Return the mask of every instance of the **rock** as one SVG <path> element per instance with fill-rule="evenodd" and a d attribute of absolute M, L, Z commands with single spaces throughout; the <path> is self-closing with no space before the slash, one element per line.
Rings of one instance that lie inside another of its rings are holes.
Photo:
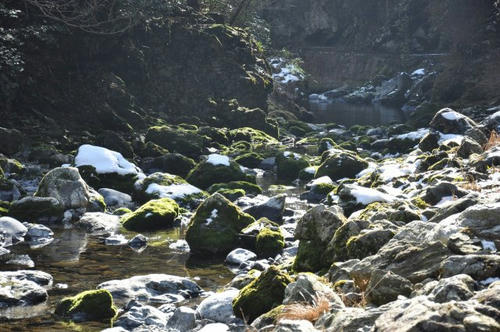
<path fill-rule="evenodd" d="M 329 286 L 324 283 L 315 275 L 311 273 L 300 273 L 294 281 L 286 286 L 283 304 L 304 303 L 311 305 L 315 304 L 318 299 L 327 299 L 332 307 L 344 307 L 344 304 L 340 298 Z"/>
<path fill-rule="evenodd" d="M 309 166 L 309 162 L 300 154 L 288 151 L 279 154 L 276 158 L 277 171 L 278 179 L 289 180 L 293 180 L 298 178 L 299 172 L 303 169 Z"/>
<path fill-rule="evenodd" d="M 27 227 L 17 220 L 13 218 L 9 217 L 0 217 L 0 233 L 3 239 L 0 243 L 3 242 L 3 245 L 0 245 L 1 246 L 7 247 L 14 244 L 18 242 L 24 241 L 24 237 L 28 231 Z"/>
<path fill-rule="evenodd" d="M 261 272 L 255 269 L 254 269 L 252 270 L 251 270 L 246 273 L 239 274 L 232 279 L 228 286 L 231 287 L 238 289 L 241 289 L 257 278 L 261 273 Z"/>
<path fill-rule="evenodd" d="M 121 304 L 123 304 L 133 299 L 146 303 L 176 303 L 186 299 L 198 296 L 202 290 L 196 283 L 187 278 L 163 274 L 149 274 L 151 275 L 135 276 L 127 279 L 117 280 L 113 280 L 102 283 L 97 286 L 98 289 L 105 289 L 110 291 L 115 301 Z"/>
<path fill-rule="evenodd" d="M 143 179 L 139 180 L 135 183 L 136 191 L 136 197 L 141 200 L 145 201 L 156 198 L 169 198 L 175 200 L 179 205 L 195 209 L 208 195 L 200 189 L 188 183 L 183 179 L 175 175 L 167 173 L 161 173 L 157 172 L 150 175 Z"/>
<path fill-rule="evenodd" d="M 169 243 L 169 248 L 180 252 L 190 252 L 190 248 L 188 243 L 184 240 L 178 240 L 174 242 L 170 244 Z"/>
<path fill-rule="evenodd" d="M 113 322 L 113 326 L 122 328 L 127 331 L 129 331 L 140 327 L 146 329 L 151 329 L 155 328 L 164 329 L 167 325 L 169 315 L 156 308 L 151 306 L 142 304 L 132 299 L 125 308 L 126 312 L 121 315 Z"/>
<path fill-rule="evenodd" d="M 147 245 L 148 238 L 141 234 L 137 234 L 137 235 L 132 238 L 132 239 L 128 241 L 128 245 L 132 248 L 134 249 L 138 249 L 145 248 Z"/>
<path fill-rule="evenodd" d="M 371 274 L 369 283 L 368 283 L 366 291 L 367 301 L 379 306 L 396 300 L 401 295 L 408 297 L 412 291 L 412 283 L 408 280 L 390 271 L 373 270 Z"/>
<path fill-rule="evenodd" d="M 397 199 L 395 197 L 388 194 L 382 192 L 376 189 L 363 187 L 356 184 L 344 184 L 339 187 L 338 193 L 339 199 L 339 204 L 343 209 L 346 216 L 350 215 L 356 211 L 364 208 L 370 204 L 376 202 L 382 202 L 389 203 L 394 201 Z"/>
<path fill-rule="evenodd" d="M 439 203 L 444 197 L 456 197 L 460 198 L 468 194 L 466 191 L 457 187 L 457 186 L 451 183 L 447 182 L 441 182 L 437 184 L 429 186 L 425 189 L 425 193 L 422 197 L 423 200 L 431 205 L 435 205 Z"/>
<path fill-rule="evenodd" d="M 264 203 L 246 208 L 243 209 L 244 212 L 252 215 L 255 219 L 266 218 L 270 220 L 278 223 L 282 222 L 283 215 L 285 207 L 286 194 L 281 194 L 272 197 Z"/>
<path fill-rule="evenodd" d="M 475 293 L 472 299 L 477 301 L 482 304 L 486 305 L 491 306 L 499 310 L 500 310 L 500 282 L 497 281 L 490 284 L 489 287 L 480 291 Z"/>
<path fill-rule="evenodd" d="M 359 172 L 368 167 L 368 163 L 356 154 L 352 152 L 344 150 L 333 149 L 328 151 L 328 155 L 327 156 L 318 169 L 315 175 L 316 178 L 324 176 L 329 176 L 334 181 L 344 178 L 354 178 Z"/>
<path fill-rule="evenodd" d="M 292 280 L 287 274 L 279 270 L 275 267 L 271 266 L 256 279 L 240 290 L 239 294 L 233 301 L 233 311 L 236 316 L 244 319 L 249 322 L 251 322 L 260 315 L 270 310 L 274 307 L 282 303 L 284 296 L 284 292 L 286 287 Z"/>
<path fill-rule="evenodd" d="M 44 176 L 39 185 L 35 196 L 42 197 L 52 197 L 58 200 L 64 210 L 84 208 L 91 212 L 94 211 L 104 210 L 105 204 L 102 196 L 97 193 L 87 185 L 80 175 L 78 169 L 70 167 L 59 167 L 50 171 Z"/>
<path fill-rule="evenodd" d="M 380 248 L 386 243 L 394 236 L 394 232 L 392 230 L 384 229 L 365 229 L 367 230 L 362 230 L 360 234 L 355 236 L 350 237 L 346 243 L 347 255 L 347 259 L 362 259 L 366 257 L 377 253 Z"/>
<path fill-rule="evenodd" d="M 250 195 L 258 195 L 262 194 L 262 189 L 259 185 L 252 183 L 244 181 L 230 181 L 232 182 L 214 184 L 207 189 L 208 192 L 212 194 L 219 191 L 224 189 L 229 190 L 241 189 L 244 190 L 245 194 Z"/>
<path fill-rule="evenodd" d="M 108 290 L 102 289 L 98 290 L 91 290 L 82 292 L 72 297 L 65 298 L 59 302 L 56 308 L 55 313 L 60 316 L 77 321 L 85 321 L 94 320 L 98 321 L 105 320 L 112 320 L 117 314 L 117 310 L 113 302 L 113 298 Z"/>
<path fill-rule="evenodd" d="M 20 266 L 23 266 L 29 268 L 33 268 L 35 265 L 34 261 L 27 255 L 16 255 L 14 256 L 5 263 L 8 264 Z"/>
<path fill-rule="evenodd" d="M 105 130 L 100 134 L 96 138 L 96 143 L 100 146 L 104 147 L 113 151 L 116 151 L 120 153 L 124 156 L 131 159 L 134 155 L 134 151 L 131 144 L 124 139 L 121 135 L 113 131 L 109 130 Z"/>
<path fill-rule="evenodd" d="M 152 200 L 146 203 L 133 212 L 122 216 L 121 219 L 122 224 L 126 229 L 138 232 L 150 230 L 155 230 L 169 228 L 174 226 L 174 221 L 177 217 L 179 213 L 179 207 L 176 202 L 169 198 L 162 198 L 160 199 Z"/>
<path fill-rule="evenodd" d="M 270 157 L 263 159 L 258 168 L 260 168 L 264 170 L 272 170 L 276 164 L 276 157 Z"/>
<path fill-rule="evenodd" d="M 445 278 L 461 274 L 467 274 L 476 280 L 483 280 L 492 277 L 496 277 L 500 275 L 500 256 L 496 255 L 464 255 L 466 256 L 457 255 L 455 256 L 451 256 L 442 261 L 440 271 L 441 277 Z"/>
<path fill-rule="evenodd" d="M 120 153 L 102 147 L 86 144 L 79 147 L 75 160 L 75 166 L 79 168 L 80 173 L 87 183 L 96 189 L 103 188 L 111 188 L 122 192 L 131 193 L 134 189 L 134 183 L 138 178 L 143 176 L 142 171 L 136 165 L 126 160 Z"/>
<path fill-rule="evenodd" d="M 194 160 L 179 153 L 165 153 L 150 160 L 144 160 L 142 166 L 145 171 L 152 172 L 157 172 L 157 171 L 169 173 L 183 177 L 186 177 L 189 172 L 196 166 L 196 162 Z M 152 144 L 150 141 L 148 144 Z"/>
<path fill-rule="evenodd" d="M 112 234 L 110 235 L 104 239 L 104 242 L 106 245 L 119 246 L 123 245 L 128 243 L 128 242 L 124 235 L 120 234 Z"/>
<path fill-rule="evenodd" d="M 451 201 L 445 206 L 438 208 L 433 217 L 429 219 L 429 222 L 434 223 L 439 223 L 452 215 L 459 213 L 472 206 L 478 204 L 478 198 L 467 195 L 463 198 Z"/>
<path fill-rule="evenodd" d="M 232 303 L 234 299 L 240 292 L 236 289 L 230 289 L 224 291 L 220 293 L 216 293 L 203 300 L 198 307 L 196 311 L 201 319 L 207 319 L 212 321 L 224 323 L 229 324 L 236 318 L 233 312 Z"/>
<path fill-rule="evenodd" d="M 325 314 L 316 322 L 315 327 L 322 331 L 324 330 L 329 331 L 369 331 L 378 317 L 387 309 L 385 305 L 380 307 L 369 307 L 365 308 L 351 307 L 345 307 Z"/>
<path fill-rule="evenodd" d="M 257 255 L 264 258 L 274 257 L 282 252 L 285 244 L 283 235 L 280 228 L 274 229 L 267 227 L 263 227 L 259 232 L 256 237 L 255 247 Z"/>
<path fill-rule="evenodd" d="M 40 248 L 49 244 L 54 240 L 53 236 L 54 234 L 52 230 L 45 226 L 40 224 L 26 224 L 28 230 L 26 234 L 26 238 L 31 248 Z"/>
<path fill-rule="evenodd" d="M 186 232 L 186 239 L 193 253 L 200 255 L 219 254 L 226 255 L 232 250 L 239 247 L 239 239 L 238 235 L 241 230 L 255 221 L 253 217 L 243 212 L 235 205 L 219 194 L 215 193 L 204 201 L 198 208 L 191 219 Z"/>
<path fill-rule="evenodd" d="M 467 137 L 465 137 L 462 141 L 457 151 L 457 155 L 463 158 L 467 158 L 472 154 L 476 153 L 477 154 L 481 154 L 483 151 L 482 147 L 475 141 Z"/>
<path fill-rule="evenodd" d="M 129 208 L 133 208 L 134 204 L 132 201 L 132 197 L 129 195 L 110 188 L 102 188 L 97 191 L 102 196 L 107 207 L 114 208 L 124 207 Z"/>
<path fill-rule="evenodd" d="M 345 223 L 336 230 L 334 235 L 331 239 L 326 248 L 325 252 L 323 256 L 330 264 L 336 261 L 343 261 L 348 260 L 347 242 L 352 238 L 360 234 L 362 230 L 369 227 L 369 222 L 362 220 L 353 220 Z"/>
<path fill-rule="evenodd" d="M 353 259 L 343 262 L 334 262 L 331 266 L 329 270 L 327 275 L 330 282 L 334 284 L 338 281 L 350 279 L 350 272 L 352 271 L 352 267 L 356 265 L 360 260 L 358 259 Z"/>
<path fill-rule="evenodd" d="M 392 203 L 387 203 L 375 202 L 368 205 L 356 218 L 369 221 L 386 220 L 397 223 L 401 222 L 406 223 L 416 220 L 421 220 L 421 216 L 416 207 L 414 207 L 407 203 L 399 201 L 396 201 Z"/>
<path fill-rule="evenodd" d="M 257 256 L 256 254 L 248 250 L 240 248 L 237 248 L 230 252 L 227 256 L 225 260 L 226 263 L 239 266 L 242 263 L 257 259 Z"/>
<path fill-rule="evenodd" d="M 20 151 L 22 146 L 25 141 L 25 137 L 19 130 L 0 127 L 0 140 L 2 143 L 0 148 L 0 152 L 9 156 L 14 154 Z"/>
<path fill-rule="evenodd" d="M 146 136 L 146 141 L 155 143 L 171 152 L 178 153 L 192 158 L 196 158 L 206 152 L 205 147 L 209 146 L 211 139 L 207 136 L 201 135 L 195 130 L 170 126 L 155 126 L 148 129 Z"/>
<path fill-rule="evenodd" d="M 195 311 L 189 307 L 181 306 L 176 309 L 173 314 L 171 318 L 169 319 L 167 324 L 168 328 L 173 329 L 177 331 L 188 331 L 192 330 L 195 326 Z"/>
<path fill-rule="evenodd" d="M 322 258 L 323 254 L 336 231 L 340 227 L 346 222 L 342 209 L 337 206 L 327 207 L 323 205 L 318 205 L 308 211 L 299 221 L 295 230 L 295 238 L 300 240 L 298 252 L 294 264 L 294 268 L 299 271 L 316 271 L 329 266 L 332 262 Z"/>
<path fill-rule="evenodd" d="M 87 212 L 77 221 L 76 225 L 84 229 L 88 233 L 95 235 L 108 235 L 118 230 L 120 226 L 120 217 L 100 212 Z"/>
<path fill-rule="evenodd" d="M 441 137 L 439 133 L 440 132 L 433 131 L 429 131 L 420 141 L 418 145 L 420 149 L 424 152 L 430 152 L 435 149 L 439 147 L 439 143 L 438 143 Z"/>
<path fill-rule="evenodd" d="M 431 293 L 435 302 L 442 303 L 453 301 L 462 301 L 470 299 L 474 295 L 474 291 L 476 287 L 476 283 L 469 275 L 463 274 L 459 274 L 448 278 L 442 278 L 434 288 Z"/>
<path fill-rule="evenodd" d="M 470 129 L 479 126 L 473 120 L 464 115 L 453 110 L 449 108 L 445 108 L 436 113 L 436 114 L 429 124 L 431 128 L 443 133 L 448 134 L 465 134 L 466 131 Z"/>
<path fill-rule="evenodd" d="M 47 290 L 52 287 L 53 278 L 47 273 L 41 271 L 25 270 L 21 270 L 13 272 L 0 272 L 0 308 L 6 308 L 18 306 L 30 306 L 45 302 L 48 298 Z"/>
<path fill-rule="evenodd" d="M 495 240 L 500 238 L 500 225 L 498 222 L 498 217 L 500 214 L 500 202 L 487 204 L 479 204 L 469 207 L 459 215 L 456 222 L 458 226 L 472 229 L 478 236 L 488 239 Z"/>
<path fill-rule="evenodd" d="M 391 304 L 389 310 L 384 313 L 376 320 L 372 331 L 376 332 L 391 331 L 413 331 L 421 329 L 438 331 L 450 329 L 460 331 L 495 331 L 500 329 L 500 325 L 497 321 L 499 312 L 491 308 L 471 301 L 467 302 L 450 302 L 441 304 L 433 302 L 425 297 L 421 296 L 406 300 L 398 300 Z"/>
<path fill-rule="evenodd" d="M 17 201 L 12 202 L 9 210 L 9 214 L 14 217 L 23 221 L 40 222 L 53 222 L 62 219 L 64 211 L 61 205 L 57 199 L 52 197 L 25 197 Z"/>
<path fill-rule="evenodd" d="M 424 222 L 414 221 L 401 228 L 399 232 L 374 255 L 366 257 L 353 267 L 351 275 L 354 280 L 369 280 L 371 273 L 374 269 L 379 269 L 392 272 L 401 276 L 415 283 L 430 277 L 437 277 L 440 271 L 442 261 L 452 254 L 445 245 L 438 241 L 425 241 L 428 230 L 432 229 L 433 225 L 429 225 Z"/>

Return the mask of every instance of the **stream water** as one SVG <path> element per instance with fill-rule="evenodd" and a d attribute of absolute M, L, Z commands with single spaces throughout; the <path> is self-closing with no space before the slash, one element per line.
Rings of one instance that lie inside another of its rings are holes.
<path fill-rule="evenodd" d="M 49 292 L 49 300 L 42 305 L 25 308 L 17 308 L 0 311 L 0 331 L 79 331 L 83 332 L 98 331 L 107 327 L 105 323 L 87 322 L 78 324 L 61 322 L 52 315 L 55 306 L 64 297 L 74 295 L 82 291 L 93 289 L 99 284 L 105 281 L 155 273 L 161 273 L 193 278 L 205 291 L 215 291 L 229 282 L 235 275 L 223 262 L 223 258 L 213 259 L 192 259 L 188 253 L 170 249 L 168 244 L 184 237 L 185 229 L 177 228 L 166 231 L 143 234 L 149 238 L 149 246 L 139 254 L 127 246 L 115 246 L 105 245 L 102 238 L 87 235 L 84 231 L 74 228 L 56 227 L 49 225 L 54 232 L 54 240 L 50 245 L 37 249 L 31 249 L 26 245 L 17 245 L 11 248 L 14 254 L 28 254 L 35 263 L 34 269 L 43 271 L 52 275 L 54 279 L 54 286 Z M 296 199 L 303 187 L 281 187 L 281 192 L 286 192 L 291 200 L 286 206 L 293 209 L 306 209 L 305 202 Z M 258 184 L 262 186 L 266 195 L 277 194 L 268 188 L 277 181 L 272 177 L 258 177 Z M 0 271 L 10 271 L 23 268 L 5 264 L 0 266 Z M 198 298 L 180 304 L 187 305 L 195 304 L 202 300 Z M 132 238 L 134 234 L 124 234 L 128 238 Z"/>
<path fill-rule="evenodd" d="M 334 102 L 315 102 L 309 104 L 309 108 L 314 114 L 318 123 L 331 123 L 331 122 L 350 127 L 357 124 L 362 125 L 371 125 L 373 126 L 392 123 L 405 123 L 405 118 L 404 113 L 399 109 L 378 104 L 351 104 L 340 101 L 336 101 Z"/>

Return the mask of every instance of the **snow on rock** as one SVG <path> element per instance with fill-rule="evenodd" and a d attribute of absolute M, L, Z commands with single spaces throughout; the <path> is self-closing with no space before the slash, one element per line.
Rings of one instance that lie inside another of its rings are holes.
<path fill-rule="evenodd" d="M 444 112 L 440 115 L 447 120 L 451 121 L 455 121 L 465 117 L 463 115 L 457 112 L 450 110 L 451 111 Z"/>
<path fill-rule="evenodd" d="M 356 185 L 352 185 L 350 193 L 356 199 L 357 203 L 361 204 L 366 205 L 370 204 L 374 202 L 391 202 L 395 199 L 393 196 L 386 194 L 374 189 L 363 187 Z"/>
<path fill-rule="evenodd" d="M 201 193 L 201 189 L 198 188 L 188 183 L 174 184 L 167 186 L 160 185 L 155 183 L 151 183 L 146 189 L 146 193 L 151 195 L 153 194 L 157 195 L 161 198 L 181 199 L 191 195 Z"/>
<path fill-rule="evenodd" d="M 419 68 L 421 69 L 418 69 L 412 72 L 411 75 L 412 76 L 421 76 L 425 75 L 425 69 L 423 68 Z"/>
<path fill-rule="evenodd" d="M 461 144 L 464 138 L 464 136 L 463 135 L 453 134 L 444 134 L 440 133 L 440 138 L 438 142 L 438 144 L 442 145 L 446 145 L 449 143 L 454 142 L 458 144 L 459 145 Z"/>
<path fill-rule="evenodd" d="M 320 177 L 311 181 L 308 185 L 312 186 L 310 187 L 322 184 L 333 184 L 333 182 L 329 176 L 323 176 L 321 177 Z"/>
<path fill-rule="evenodd" d="M 221 165 L 226 166 L 230 166 L 230 160 L 228 156 L 226 156 L 218 154 L 210 154 L 206 162 L 211 164 L 215 166 Z"/>
<path fill-rule="evenodd" d="M 411 132 L 404 134 L 397 135 L 396 138 L 401 139 L 405 139 L 418 140 L 422 138 L 427 134 L 429 133 L 429 130 L 424 128 L 421 128 L 416 131 Z"/>
<path fill-rule="evenodd" d="M 107 149 L 102 147 L 86 144 L 79 147 L 78 152 L 75 158 L 75 167 L 84 166 L 91 166 L 95 167 L 97 173 L 101 174 L 112 173 L 117 173 L 121 175 L 137 174 L 142 173 L 140 169 L 132 163 L 128 161 L 118 152 Z"/>
<path fill-rule="evenodd" d="M 316 173 L 317 167 L 313 166 L 312 166 L 305 168 L 304 171 L 305 172 L 309 174 L 315 175 L 314 174 Z"/>
<path fill-rule="evenodd" d="M 296 160 L 299 160 L 301 158 L 300 154 L 299 154 L 292 152 L 289 151 L 285 151 L 283 154 L 284 157 L 287 158 L 292 158 Z"/>
<path fill-rule="evenodd" d="M 218 215 L 218 211 L 219 210 L 215 209 L 211 211 L 211 213 L 210 217 L 206 219 L 205 225 L 207 226 L 210 225 L 217 216 Z"/>
<path fill-rule="evenodd" d="M 292 63 L 286 63 L 286 60 L 282 58 L 272 58 L 269 60 L 271 65 L 275 69 L 280 71 L 272 74 L 272 77 L 275 81 L 286 84 L 288 83 L 300 81 L 304 79 L 304 76 L 300 68 L 296 65 Z"/>

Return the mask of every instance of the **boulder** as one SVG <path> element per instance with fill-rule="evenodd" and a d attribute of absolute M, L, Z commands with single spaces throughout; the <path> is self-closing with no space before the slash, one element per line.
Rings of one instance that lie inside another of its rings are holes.
<path fill-rule="evenodd" d="M 449 108 L 444 108 L 435 114 L 434 118 L 430 122 L 429 126 L 433 129 L 446 134 L 465 134 L 466 131 L 470 129 L 479 126 L 473 120 L 464 115 L 453 110 Z"/>
<path fill-rule="evenodd" d="M 356 211 L 364 208 L 370 204 L 375 202 L 390 203 L 395 201 L 397 199 L 395 197 L 380 191 L 376 189 L 363 187 L 356 184 L 344 184 L 339 187 L 338 193 L 339 199 L 339 204 L 343 209 L 347 217 Z"/>
<path fill-rule="evenodd" d="M 114 305 L 113 298 L 108 290 L 102 289 L 98 290 L 91 290 L 82 292 L 72 297 L 65 298 L 59 302 L 54 313 L 62 317 L 77 321 L 90 321 L 94 320 L 97 321 L 112 320 L 117 314 L 117 309 Z"/>
<path fill-rule="evenodd" d="M 240 248 L 239 248 L 232 250 L 227 256 L 225 260 L 227 264 L 239 266 L 240 264 L 254 260 L 258 257 L 257 256 L 254 252 L 244 249 Z"/>
<path fill-rule="evenodd" d="M 146 303 L 175 303 L 183 301 L 189 298 L 198 296 L 202 291 L 200 287 L 193 281 L 187 278 L 164 274 L 149 274 L 151 275 L 135 276 L 130 278 L 119 280 L 113 280 L 102 283 L 97 286 L 98 289 L 104 289 L 109 291 L 112 295 L 114 300 L 120 304 L 124 304 L 133 299 Z"/>
<path fill-rule="evenodd" d="M 379 306 L 396 300 L 401 295 L 407 297 L 412 293 L 412 284 L 409 280 L 389 271 L 373 270 L 366 290 L 366 295 L 367 301 Z"/>
<path fill-rule="evenodd" d="M 327 285 L 321 281 L 319 277 L 311 273 L 300 273 L 293 282 L 292 282 L 286 286 L 283 304 L 303 303 L 313 305 L 320 299 L 326 299 L 329 301 L 331 306 L 337 308 L 344 307 L 344 304 L 338 295 Z"/>
<path fill-rule="evenodd" d="M 18 270 L 20 271 L 10 272 L 4 271 L 0 272 L 0 307 L 5 308 L 20 306 L 31 306 L 45 302 L 48 298 L 47 289 L 51 288 L 53 280 L 52 276 L 47 273 L 41 271 L 25 270 Z"/>
<path fill-rule="evenodd" d="M 233 311 L 236 316 L 244 319 L 249 322 L 251 322 L 256 318 L 262 314 L 281 304 L 284 298 L 284 293 L 287 285 L 292 282 L 292 279 L 285 273 L 273 266 L 271 266 L 252 282 L 240 290 L 239 294 L 234 299 L 232 303 L 233 307 Z"/>
<path fill-rule="evenodd" d="M 127 310 L 112 323 L 115 328 L 122 328 L 122 331 L 129 331 L 138 328 L 150 329 L 155 328 L 164 329 L 167 324 L 169 315 L 166 313 L 152 306 L 143 304 L 134 300 L 131 300 L 124 309 Z"/>
<path fill-rule="evenodd" d="M 167 323 L 168 328 L 177 331 L 188 331 L 192 330 L 195 326 L 196 316 L 195 318 L 196 312 L 192 309 L 188 307 L 182 306 L 177 308 L 176 308 L 173 314 L 170 318 Z"/>
<path fill-rule="evenodd" d="M 356 153 L 350 151 L 335 149 L 327 151 L 327 156 L 316 172 L 315 177 L 329 176 L 334 181 L 344 178 L 353 178 L 361 171 L 368 167 L 368 162 L 359 157 Z"/>
<path fill-rule="evenodd" d="M 169 198 L 162 198 L 160 199 L 152 200 L 146 203 L 133 212 L 126 214 L 121 217 L 121 222 L 126 229 L 139 232 L 143 231 L 169 228 L 174 226 L 174 221 L 177 217 L 179 213 L 179 207 L 176 202 Z"/>
<path fill-rule="evenodd" d="M 266 218 L 274 222 L 281 223 L 285 207 L 286 198 L 287 194 L 280 194 L 270 198 L 266 201 L 259 204 L 250 206 L 242 209 L 244 212 L 252 215 L 255 219 Z"/>
<path fill-rule="evenodd" d="M 0 217 L 0 228 L 2 236 L 0 242 L 0 247 L 7 247 L 14 244 L 18 242 L 24 241 L 24 237 L 28 231 L 27 227 L 17 220 L 13 218 L 9 217 Z"/>
<path fill-rule="evenodd" d="M 454 276 L 446 278 L 441 279 L 433 289 L 430 294 L 435 302 L 442 303 L 453 301 L 462 301 L 470 299 L 474 295 L 474 291 L 477 286 L 476 282 L 467 274 L 459 274 Z"/>
<path fill-rule="evenodd" d="M 255 248 L 258 256 L 264 258 L 274 257 L 282 252 L 285 243 L 283 235 L 280 228 L 274 229 L 267 227 L 263 227 L 259 232 L 256 237 Z"/>
<path fill-rule="evenodd" d="M 196 158 L 206 152 L 206 147 L 210 145 L 211 139 L 207 136 L 201 135 L 195 130 L 171 126 L 156 126 L 148 129 L 146 136 L 146 141 L 155 143 L 171 152 L 178 153 L 192 158 Z"/>
<path fill-rule="evenodd" d="M 241 166 L 227 156 L 216 154 L 212 154 L 202 161 L 187 175 L 186 180 L 190 183 L 200 188 L 205 189 L 216 183 L 220 183 L 234 181 L 246 181 L 255 183 L 255 176 L 248 175 L 242 170 Z"/>
<path fill-rule="evenodd" d="M 54 235 L 53 231 L 49 228 L 43 225 L 39 224 L 35 224 L 25 223 L 24 225 L 28 227 L 28 230 L 25 236 L 26 239 L 31 248 L 40 248 L 49 244 L 54 240 Z"/>
<path fill-rule="evenodd" d="M 234 299 L 240 292 L 236 289 L 229 289 L 222 292 L 214 294 L 206 298 L 201 302 L 196 311 L 198 316 L 202 319 L 207 319 L 212 321 L 224 323 L 228 324 L 235 320 L 235 315 L 233 312 L 232 303 Z"/>
<path fill-rule="evenodd" d="M 347 259 L 362 259 L 366 257 L 377 253 L 380 248 L 384 245 L 394 236 L 394 231 L 387 229 L 365 229 L 358 235 L 350 237 L 346 243 L 347 255 Z"/>
<path fill-rule="evenodd" d="M 117 216 L 104 213 L 100 212 L 88 212 L 83 214 L 80 218 L 76 223 L 77 226 L 83 228 L 88 233 L 95 235 L 108 235 L 113 233 L 119 229 L 120 225 L 120 218 Z"/>
<path fill-rule="evenodd" d="M 105 207 L 104 201 L 101 195 L 88 186 L 85 181 L 81 177 L 77 168 L 69 167 L 59 167 L 48 172 L 42 179 L 34 196 L 43 197 L 52 197 L 58 200 L 61 206 L 64 210 L 71 209 L 77 209 L 82 208 L 91 211 L 103 211 Z"/>
<path fill-rule="evenodd" d="M 300 240 L 298 252 L 294 264 L 294 268 L 299 271 L 316 271 L 328 266 L 333 262 L 326 259 L 322 258 L 328 244 L 339 227 L 341 227 L 346 221 L 342 209 L 337 206 L 327 207 L 323 205 L 318 205 L 308 211 L 299 221 L 295 230 L 295 238 Z"/>
<path fill-rule="evenodd" d="M 349 255 L 347 249 L 347 244 L 350 239 L 360 234 L 362 230 L 369 228 L 369 222 L 362 220 L 353 220 L 345 223 L 338 228 L 329 242 L 323 255 L 324 259 L 329 263 L 337 261 L 344 261 L 348 260 Z"/>
<path fill-rule="evenodd" d="M 491 255 L 457 255 L 448 257 L 442 262 L 440 270 L 441 277 L 445 278 L 461 274 L 466 274 L 477 280 L 483 280 L 492 277 L 498 277 L 500 274 L 500 256 L 493 254 Z"/>
<path fill-rule="evenodd" d="M 278 154 L 276 157 L 277 173 L 278 179 L 287 180 L 293 180 L 297 179 L 300 171 L 305 168 L 309 167 L 309 162 L 300 154 L 288 151 Z"/>
<path fill-rule="evenodd" d="M 193 159 L 185 156 L 179 153 L 165 153 L 153 158 L 148 160 L 144 160 L 141 166 L 146 171 L 150 172 L 157 171 L 169 173 L 181 176 L 182 177 L 186 177 L 189 172 L 195 167 L 196 163 Z M 148 144 L 154 144 L 149 142 Z"/>
<path fill-rule="evenodd" d="M 121 208 L 119 207 L 133 208 L 134 204 L 132 201 L 132 197 L 128 194 L 120 192 L 116 190 L 108 188 L 102 188 L 97 191 L 102 196 L 107 207 L 112 208 Z"/>
<path fill-rule="evenodd" d="M 480 154 L 484 151 L 480 144 L 473 140 L 467 137 L 465 137 L 462 141 L 457 151 L 457 155 L 460 157 L 464 158 L 468 158 L 471 154 Z"/>
<path fill-rule="evenodd" d="M 202 255 L 208 255 L 213 254 L 226 255 L 232 250 L 239 247 L 239 239 L 238 235 L 241 230 L 255 221 L 253 217 L 243 212 L 235 205 L 218 193 L 215 193 L 204 201 L 198 208 L 189 223 L 186 233 L 186 239 L 191 249 L 193 254 Z"/>
<path fill-rule="evenodd" d="M 62 220 L 64 211 L 63 208 L 57 199 L 53 197 L 34 197 L 28 196 L 16 201 L 12 202 L 9 209 L 9 215 L 24 221 L 37 222 L 52 222 Z"/>

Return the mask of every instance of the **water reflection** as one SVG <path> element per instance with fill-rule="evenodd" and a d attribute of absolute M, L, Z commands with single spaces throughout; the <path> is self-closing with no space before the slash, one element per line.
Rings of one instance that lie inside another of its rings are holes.
<path fill-rule="evenodd" d="M 406 120 L 402 111 L 398 109 L 389 107 L 379 104 L 349 104 L 342 101 L 334 101 L 332 102 L 320 102 L 310 103 L 310 109 L 314 114 L 318 123 L 328 123 L 332 122 L 349 127 L 357 124 L 362 125 L 377 125 L 393 123 L 401 123 Z"/>

